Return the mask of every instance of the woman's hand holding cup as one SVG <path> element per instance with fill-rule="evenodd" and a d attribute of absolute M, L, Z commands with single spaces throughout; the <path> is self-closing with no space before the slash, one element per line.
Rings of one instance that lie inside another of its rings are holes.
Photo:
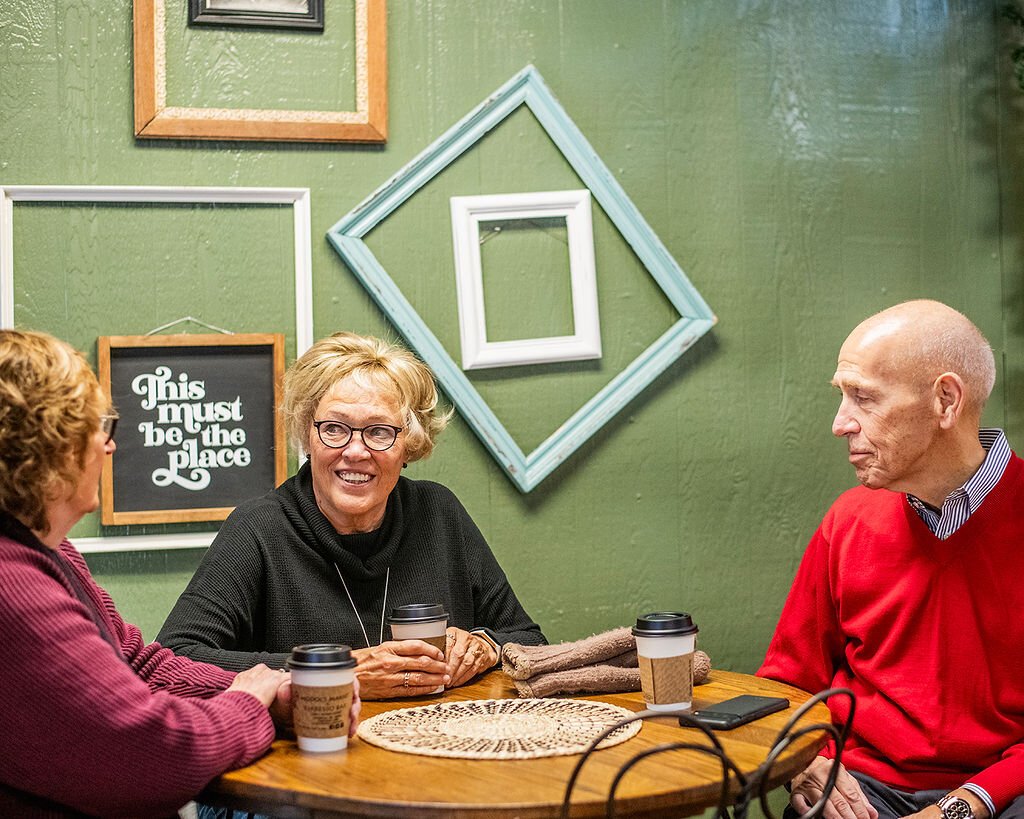
<path fill-rule="evenodd" d="M 448 685 L 451 679 L 446 669 L 443 652 L 434 646 L 417 639 L 404 640 L 391 640 L 370 648 L 357 649 L 352 652 L 358 663 L 356 672 L 363 698 L 369 700 L 421 696 L 435 692 L 438 687 Z"/>

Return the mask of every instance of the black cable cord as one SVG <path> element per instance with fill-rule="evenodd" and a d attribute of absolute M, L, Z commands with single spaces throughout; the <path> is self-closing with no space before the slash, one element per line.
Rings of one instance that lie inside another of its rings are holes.
<path fill-rule="evenodd" d="M 821 797 L 807 812 L 802 815 L 802 819 L 813 819 L 823 813 L 838 776 L 841 756 L 852 724 L 856 708 L 856 697 L 849 688 L 830 688 L 817 693 L 800 706 L 780 731 L 764 762 L 751 779 L 756 785 L 761 806 L 767 819 L 776 819 L 767 804 L 767 784 L 772 769 L 779 756 L 793 742 L 806 735 L 821 730 L 831 735 L 835 742 L 835 753 Z M 797 723 L 813 706 L 834 696 L 846 696 L 849 700 L 849 711 L 844 722 L 839 726 L 832 724 L 816 724 L 803 727 L 798 732 L 794 730 Z M 743 805 L 743 814 L 752 795 L 746 793 Z"/>
<path fill-rule="evenodd" d="M 615 819 L 615 797 L 620 781 L 631 768 L 642 760 L 659 753 L 674 750 L 689 750 L 706 753 L 719 759 L 722 765 L 722 784 L 716 816 L 720 819 L 728 819 L 729 791 L 729 773 L 732 763 L 724 751 L 692 743 L 679 742 L 659 745 L 641 752 L 637 754 L 620 767 L 611 785 L 606 805 L 606 812 L 608 819 Z M 742 777 L 741 773 L 734 769 L 737 774 Z"/>
<path fill-rule="evenodd" d="M 718 819 L 728 819 L 729 773 L 735 774 L 740 789 L 734 808 L 735 819 L 744 819 L 751 800 L 756 796 L 767 819 L 776 819 L 767 803 L 768 784 L 771 772 L 778 758 L 792 743 L 809 734 L 822 731 L 831 736 L 835 744 L 835 755 L 821 797 L 801 819 L 814 819 L 822 814 L 838 776 L 841 756 L 852 724 L 856 706 L 856 697 L 848 688 L 830 688 L 815 694 L 797 709 L 778 734 L 765 760 L 748 779 L 727 754 L 716 735 L 687 711 L 641 711 L 616 722 L 598 734 L 587 747 L 574 767 L 567 784 L 560 812 L 561 819 L 568 819 L 572 792 L 583 766 L 592 753 L 603 740 L 620 728 L 633 722 L 656 716 L 678 717 L 681 725 L 699 730 L 710 740 L 710 746 L 684 742 L 666 743 L 637 753 L 619 768 L 612 782 L 606 806 L 608 819 L 613 819 L 615 795 L 625 774 L 641 761 L 651 756 L 673 750 L 691 750 L 717 757 L 722 765 L 722 787 L 717 812 Z M 840 727 L 830 723 L 817 723 L 796 729 L 796 724 L 811 708 L 833 696 L 847 696 L 850 702 L 849 713 Z"/>
<path fill-rule="evenodd" d="M 767 759 L 755 774 L 759 800 L 766 819 L 776 819 L 767 804 L 769 774 L 778 756 L 793 742 L 808 734 L 820 731 L 831 735 L 836 744 L 837 751 L 841 752 L 843 741 L 841 730 L 832 724 L 816 723 L 789 734 L 772 748 Z M 810 809 L 801 819 L 805 816 L 813 819 L 821 812 L 834 785 L 838 770 L 838 764 L 833 764 L 823 790 L 823 798 Z"/>
<path fill-rule="evenodd" d="M 704 733 L 709 739 L 714 749 L 721 755 L 725 756 L 724 749 L 717 737 L 705 726 L 694 719 L 688 711 L 666 711 L 644 710 L 617 721 L 601 732 L 594 738 L 584 751 L 574 767 L 567 784 L 560 813 L 561 819 L 568 819 L 571 795 L 581 770 L 583 766 L 592 753 L 603 740 L 620 728 L 633 722 L 655 716 L 678 717 L 681 723 L 685 720 L 687 727 L 696 728 Z M 729 764 L 733 770 L 738 770 L 734 764 L 729 759 Z"/>
<path fill-rule="evenodd" d="M 843 735 L 844 741 L 852 724 L 856 707 L 856 698 L 853 692 L 847 688 L 829 688 L 815 694 L 799 707 L 779 732 L 776 743 L 780 742 L 785 735 L 789 733 L 800 719 L 815 705 L 826 700 L 831 697 L 837 695 L 848 696 L 850 703 L 849 714 L 844 725 Z"/>

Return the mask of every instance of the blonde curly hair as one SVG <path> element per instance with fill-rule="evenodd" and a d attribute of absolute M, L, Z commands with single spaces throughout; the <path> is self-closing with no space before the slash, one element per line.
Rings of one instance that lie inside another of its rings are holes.
<path fill-rule="evenodd" d="M 428 458 L 434 447 L 436 438 L 448 423 L 453 411 L 438 411 L 439 397 L 431 370 L 407 349 L 380 339 L 348 332 L 339 332 L 317 342 L 299 358 L 285 374 L 282 410 L 291 437 L 303 451 L 307 451 L 314 413 L 325 394 L 339 381 L 351 375 L 361 385 L 396 399 L 402 410 L 407 462 Z"/>
<path fill-rule="evenodd" d="M 48 533 L 47 505 L 73 488 L 84 467 L 89 441 L 100 425 L 100 417 L 106 410 L 106 400 L 94 374 L 83 356 L 68 344 L 46 333 L 15 330 L 0 330 L 0 504 L 0 508 L 37 532 Z"/>

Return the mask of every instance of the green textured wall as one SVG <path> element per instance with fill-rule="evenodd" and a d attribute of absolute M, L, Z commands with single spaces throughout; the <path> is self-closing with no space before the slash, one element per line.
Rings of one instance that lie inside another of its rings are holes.
<path fill-rule="evenodd" d="M 1024 410 L 1012 400 L 1024 379 L 1022 98 L 1010 84 L 1010 33 L 998 17 L 999 1 L 943 0 L 391 0 L 389 9 L 390 139 L 386 146 L 137 141 L 132 136 L 130 2 L 9 0 L 0 7 L 0 184 L 307 186 L 311 190 L 315 337 L 344 328 L 381 335 L 394 332 L 323 237 L 331 225 L 512 74 L 532 62 L 720 319 L 715 329 L 533 493 L 520 495 L 458 417 L 431 458 L 407 473 L 449 484 L 480 524 L 525 604 L 555 641 L 622 625 L 644 610 L 682 607 L 694 613 L 704 646 L 717 666 L 752 671 L 761 657 L 802 549 L 832 497 L 853 483 L 843 447 L 828 434 L 835 401 L 828 384 L 838 346 L 850 328 L 869 313 L 903 299 L 930 295 L 964 310 L 986 331 L 1001 360 L 1001 381 L 987 415 L 1021 446 Z M 19 205 L 15 206 L 16 322 L 64 336 L 94 356 L 96 335 L 141 333 L 186 315 L 238 331 L 283 331 L 294 356 L 289 212 L 279 208 Z M 577 178 L 526 110 L 519 111 L 370 235 L 368 242 L 457 361 L 458 338 L 447 206 L 448 196 L 578 187 Z M 471 378 L 523 446 L 530 449 L 671 323 L 673 311 L 598 207 L 594 213 L 604 354 L 600 362 L 474 373 Z M 169 40 L 169 92 L 194 101 L 347 107 L 352 73 L 322 43 L 349 44 L 331 22 L 351 20 L 351 4 L 331 1 L 326 40 L 263 32 L 174 34 Z M 563 280 L 538 272 L 561 264 L 558 236 L 511 236 L 486 250 L 498 337 L 563 327 L 568 300 Z M 126 614 L 152 636 L 202 555 L 195 551 L 88 556 L 90 564 Z M 130 527 L 103 533 L 158 533 L 160 527 Z M 95 519 L 75 530 L 81 538 L 101 531 Z"/>

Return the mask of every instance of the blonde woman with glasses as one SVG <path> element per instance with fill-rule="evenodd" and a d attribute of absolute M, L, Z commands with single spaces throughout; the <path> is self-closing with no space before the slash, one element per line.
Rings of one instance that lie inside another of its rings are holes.
<path fill-rule="evenodd" d="M 239 506 L 224 524 L 198 570 L 171 613 L 158 639 L 187 655 L 231 669 L 248 668 L 259 662 L 282 668 L 293 645 L 312 642 L 339 642 L 351 645 L 358 660 L 357 673 L 364 699 L 422 696 L 441 686 L 456 687 L 497 664 L 503 643 L 542 644 L 545 637 L 524 610 L 478 528 L 452 492 L 438 483 L 402 477 L 403 466 L 428 456 L 450 415 L 438 411 L 438 395 L 431 371 L 409 351 L 375 338 L 340 332 L 313 345 L 285 374 L 284 411 L 291 435 L 308 457 L 295 476 L 263 497 Z M 418 640 L 391 640 L 386 621 L 391 608 L 417 603 L 441 603 L 448 614 L 447 651 Z"/>

